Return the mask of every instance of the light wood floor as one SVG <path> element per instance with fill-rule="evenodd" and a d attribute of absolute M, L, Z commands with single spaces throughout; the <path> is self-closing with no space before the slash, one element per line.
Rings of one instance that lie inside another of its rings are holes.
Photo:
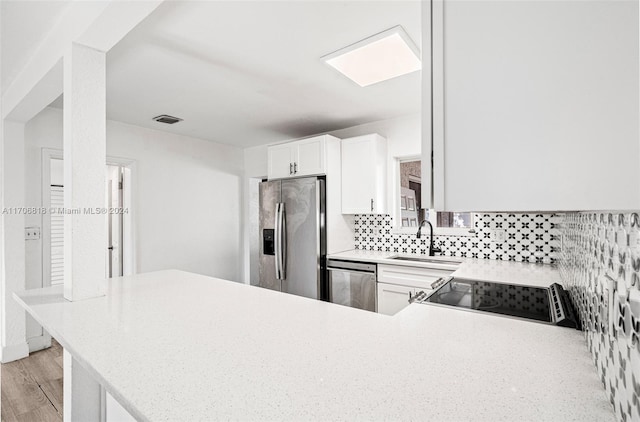
<path fill-rule="evenodd" d="M 52 348 L 30 354 L 27 358 L 1 365 L 1 422 L 31 422 L 35 421 L 50 422 L 61 422 L 63 409 L 63 348 L 52 338 Z"/>

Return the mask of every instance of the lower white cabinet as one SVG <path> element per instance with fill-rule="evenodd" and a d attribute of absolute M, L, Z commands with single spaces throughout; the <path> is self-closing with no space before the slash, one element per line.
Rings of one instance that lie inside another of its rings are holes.
<path fill-rule="evenodd" d="M 378 307 L 378 313 L 389 315 L 394 315 L 401 310 L 408 306 L 410 297 L 416 293 L 416 288 L 412 287 L 382 283 L 377 283 Z"/>
<path fill-rule="evenodd" d="M 393 315 L 408 306 L 410 297 L 423 290 L 427 294 L 432 291 L 431 284 L 440 278 L 449 276 L 454 271 L 437 268 L 416 267 L 408 266 L 379 264 L 377 267 L 377 289 L 378 313 L 389 315 Z"/>

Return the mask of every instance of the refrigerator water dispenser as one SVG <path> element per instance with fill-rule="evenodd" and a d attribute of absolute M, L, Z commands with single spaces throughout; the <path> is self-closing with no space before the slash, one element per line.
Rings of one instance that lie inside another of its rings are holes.
<path fill-rule="evenodd" d="M 274 238 L 274 229 L 263 229 L 263 251 L 264 255 L 275 255 Z"/>

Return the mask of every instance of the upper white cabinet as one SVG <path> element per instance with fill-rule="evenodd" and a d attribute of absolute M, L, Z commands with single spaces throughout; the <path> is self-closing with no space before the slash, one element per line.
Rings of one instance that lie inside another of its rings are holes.
<path fill-rule="evenodd" d="M 299 176 L 322 174 L 326 174 L 326 168 L 325 164 L 326 160 L 326 140 L 329 135 L 306 139 L 296 142 L 294 151 L 297 174 Z"/>
<path fill-rule="evenodd" d="M 268 180 L 288 177 L 293 177 L 293 164 L 294 160 L 293 155 L 293 147 L 289 144 L 280 144 L 282 145 L 271 146 L 267 148 L 268 154 Z"/>
<path fill-rule="evenodd" d="M 423 160 L 427 164 L 433 147 L 433 197 L 435 209 L 454 211 L 639 209 L 640 205 L 639 78 L 638 1 L 525 1 L 511 0 L 488 2 L 433 0 L 433 140 L 425 129 L 429 124 L 429 115 L 425 114 Z M 430 74 L 424 71 L 424 95 L 429 94 Z M 422 46 L 429 46 L 428 39 L 423 39 Z M 422 31 L 428 37 L 431 31 Z"/>
<path fill-rule="evenodd" d="M 326 164 L 327 160 L 327 142 L 332 141 L 337 143 L 338 139 L 329 135 L 324 135 L 315 137 L 272 146 L 269 146 L 267 150 L 268 156 L 268 180 L 275 179 L 316 175 L 322 175 L 326 174 L 327 170 Z"/>
<path fill-rule="evenodd" d="M 386 213 L 386 189 L 387 161 L 386 154 L 387 148 L 385 139 L 376 133 L 342 140 L 341 144 L 342 166 L 342 214 L 360 214 L 371 213 L 382 214 Z"/>
<path fill-rule="evenodd" d="M 326 218 L 327 254 L 336 253 L 353 248 L 354 233 L 352 216 L 344 215 L 341 209 L 341 147 L 339 138 L 328 135 L 324 135 L 267 147 L 267 171 L 269 180 L 308 176 L 324 176 L 326 184 Z"/>

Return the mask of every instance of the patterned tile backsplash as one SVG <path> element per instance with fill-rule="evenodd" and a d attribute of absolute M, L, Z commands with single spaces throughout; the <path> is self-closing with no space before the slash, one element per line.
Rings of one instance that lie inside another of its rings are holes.
<path fill-rule="evenodd" d="M 593 213 L 573 213 L 564 215 L 559 225 L 564 239 L 564 245 L 559 257 L 559 263 L 563 285 L 568 288 L 577 307 L 583 324 L 586 341 L 599 375 L 619 421 L 640 421 L 640 213 L 597 212 Z"/>
<path fill-rule="evenodd" d="M 581 319 L 586 342 L 607 395 L 614 409 L 618 421 L 640 422 L 640 212 L 615 212 L 538 214 L 492 213 L 474 214 L 475 235 L 467 236 L 435 236 L 435 244 L 440 246 L 445 256 L 449 256 L 559 264 L 562 283 L 570 292 Z M 394 233 L 392 219 L 389 215 L 367 215 L 355 215 L 355 249 L 411 254 L 427 254 L 429 241 L 428 228 L 423 230 L 424 236 L 418 240 L 415 234 Z M 495 229 L 506 229 L 506 242 L 492 242 L 490 231 Z"/>
<path fill-rule="evenodd" d="M 446 256 L 542 263 L 555 263 L 554 256 L 560 244 L 555 222 L 559 217 L 553 214 L 476 213 L 474 217 L 474 226 L 476 233 L 468 236 L 444 235 L 436 235 L 434 241 L 443 251 L 442 255 Z M 428 227 L 422 229 L 423 236 L 418 240 L 415 234 L 394 233 L 391 216 L 382 214 L 363 214 L 355 216 L 355 249 L 411 254 L 427 254 L 429 245 L 429 231 Z M 501 229 L 506 231 L 506 240 L 502 242 L 492 242 L 490 230 Z"/>

